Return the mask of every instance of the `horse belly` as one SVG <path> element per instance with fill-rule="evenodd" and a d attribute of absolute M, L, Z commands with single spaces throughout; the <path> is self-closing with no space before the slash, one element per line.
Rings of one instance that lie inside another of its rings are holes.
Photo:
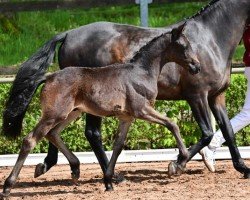
<path fill-rule="evenodd" d="M 84 112 L 89 113 L 93 115 L 104 117 L 105 116 L 110 116 L 121 115 L 125 113 L 127 113 L 125 103 L 126 99 L 125 94 L 124 96 L 122 92 L 116 92 L 105 91 L 101 92 L 96 92 L 95 94 L 89 95 L 84 95 L 83 101 L 82 101 L 80 106 L 76 106 L 79 108 Z"/>

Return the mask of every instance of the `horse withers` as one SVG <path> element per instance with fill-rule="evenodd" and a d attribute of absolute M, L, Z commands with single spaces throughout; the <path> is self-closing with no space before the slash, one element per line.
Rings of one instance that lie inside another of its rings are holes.
<path fill-rule="evenodd" d="M 200 69 L 199 63 L 188 41 L 182 33 L 184 24 L 170 33 L 165 33 L 151 41 L 134 56 L 129 63 L 123 64 L 115 64 L 110 66 L 98 68 L 70 67 L 52 74 L 44 79 L 45 83 L 41 93 L 41 100 L 42 116 L 39 122 L 32 132 L 25 137 L 16 163 L 10 175 L 4 183 L 3 196 L 8 196 L 15 182 L 25 160 L 29 153 L 44 136 L 51 142 L 59 148 L 62 152 L 70 161 L 73 179 L 78 179 L 80 173 L 78 160 L 74 155 L 66 146 L 61 139 L 58 132 L 62 123 L 68 122 L 74 119 L 82 113 L 90 113 L 101 117 L 108 116 L 116 116 L 119 120 L 119 126 L 109 166 L 104 175 L 104 179 L 106 190 L 112 190 L 112 178 L 116 161 L 122 149 L 129 127 L 135 118 L 142 119 L 153 123 L 157 123 L 166 127 L 172 132 L 176 139 L 182 158 L 188 158 L 188 152 L 181 138 L 178 126 L 166 117 L 160 114 L 153 108 L 157 93 L 157 81 L 164 63 L 175 61 L 195 75 Z"/>

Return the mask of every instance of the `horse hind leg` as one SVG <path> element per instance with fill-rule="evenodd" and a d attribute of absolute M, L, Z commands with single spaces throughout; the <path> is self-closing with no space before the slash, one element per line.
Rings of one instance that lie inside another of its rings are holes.
<path fill-rule="evenodd" d="M 57 163 L 58 155 L 58 149 L 51 141 L 49 144 L 49 150 L 47 155 L 44 161 L 44 163 L 40 163 L 36 166 L 34 176 L 35 178 L 40 176 L 43 174 L 44 174 L 52 167 Z M 54 128 L 50 131 L 53 132 L 50 134 L 54 135 L 59 134 L 67 125 L 73 121 L 78 118 L 81 113 L 77 110 L 75 110 L 70 113 L 68 117 Z M 72 177 L 74 173 L 77 176 L 77 167 L 72 167 L 76 165 L 73 165 L 74 161 L 73 160 L 71 166 L 72 172 Z M 70 159 L 69 162 L 70 164 Z M 78 168 L 79 170 L 79 165 Z"/>
<path fill-rule="evenodd" d="M 23 165 L 28 155 L 34 148 L 37 143 L 53 128 L 55 124 L 55 120 L 46 120 L 42 118 L 36 127 L 33 132 L 29 133 L 23 140 L 23 141 L 20 152 L 15 165 L 14 166 L 11 173 L 5 181 L 3 187 L 3 192 L 0 197 L 3 198 L 7 197 L 10 193 L 10 192 L 16 181 Z"/>
<path fill-rule="evenodd" d="M 156 123 L 162 125 L 166 127 L 171 131 L 174 136 L 176 140 L 179 151 L 177 162 L 172 162 L 169 164 L 168 173 L 169 177 L 171 177 L 173 175 L 178 175 L 182 174 L 185 168 L 186 164 L 186 163 L 188 160 L 188 151 L 185 146 L 182 139 L 180 134 L 179 127 L 167 117 L 164 116 L 159 113 L 150 106 L 145 107 L 145 108 L 138 118 L 145 120 L 149 122 Z"/>
<path fill-rule="evenodd" d="M 100 117 L 95 116 L 88 114 L 86 116 L 86 122 L 85 135 L 91 146 L 91 147 L 95 154 L 97 158 L 103 172 L 104 174 L 107 169 L 109 162 L 109 161 L 105 152 L 102 144 L 101 129 L 101 121 L 102 121 Z"/>

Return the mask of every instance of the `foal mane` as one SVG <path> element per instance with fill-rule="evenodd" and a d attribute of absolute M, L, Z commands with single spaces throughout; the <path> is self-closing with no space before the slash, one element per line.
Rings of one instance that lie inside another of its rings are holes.
<path fill-rule="evenodd" d="M 142 57 L 141 56 L 147 52 L 149 48 L 155 44 L 155 42 L 162 37 L 167 34 L 170 34 L 170 32 L 165 32 L 167 33 L 163 33 L 156 37 L 155 37 L 151 40 L 145 45 L 142 47 L 137 51 L 135 53 L 133 57 L 134 58 L 131 58 L 129 62 L 134 62 L 138 59 Z"/>

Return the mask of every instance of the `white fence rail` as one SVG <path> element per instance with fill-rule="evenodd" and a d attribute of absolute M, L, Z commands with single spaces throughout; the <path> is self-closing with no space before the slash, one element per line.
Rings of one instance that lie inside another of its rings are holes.
<path fill-rule="evenodd" d="M 176 160 L 178 153 L 178 149 L 157 149 L 155 150 L 123 150 L 121 154 L 118 159 L 118 162 L 122 163 L 123 162 L 144 162 L 159 161 L 163 161 Z M 75 154 L 79 159 L 81 163 L 96 163 L 98 162 L 93 152 L 75 152 Z M 18 154 L 11 154 L 7 155 L 0 155 L 0 166 L 13 166 L 17 159 Z M 35 165 L 39 163 L 42 163 L 46 155 L 47 154 L 30 154 L 26 160 L 24 165 Z M 215 157 L 217 159 L 231 159 L 229 151 L 227 147 L 222 147 L 217 150 Z M 250 147 L 238 147 L 241 154 L 242 158 L 246 159 L 250 159 Z M 59 153 L 58 164 L 68 164 L 67 160 L 63 154 Z M 201 156 L 198 154 L 193 157 L 192 161 L 193 160 L 201 160 Z M 108 158 L 110 158 L 113 152 L 110 151 L 106 151 Z"/>

